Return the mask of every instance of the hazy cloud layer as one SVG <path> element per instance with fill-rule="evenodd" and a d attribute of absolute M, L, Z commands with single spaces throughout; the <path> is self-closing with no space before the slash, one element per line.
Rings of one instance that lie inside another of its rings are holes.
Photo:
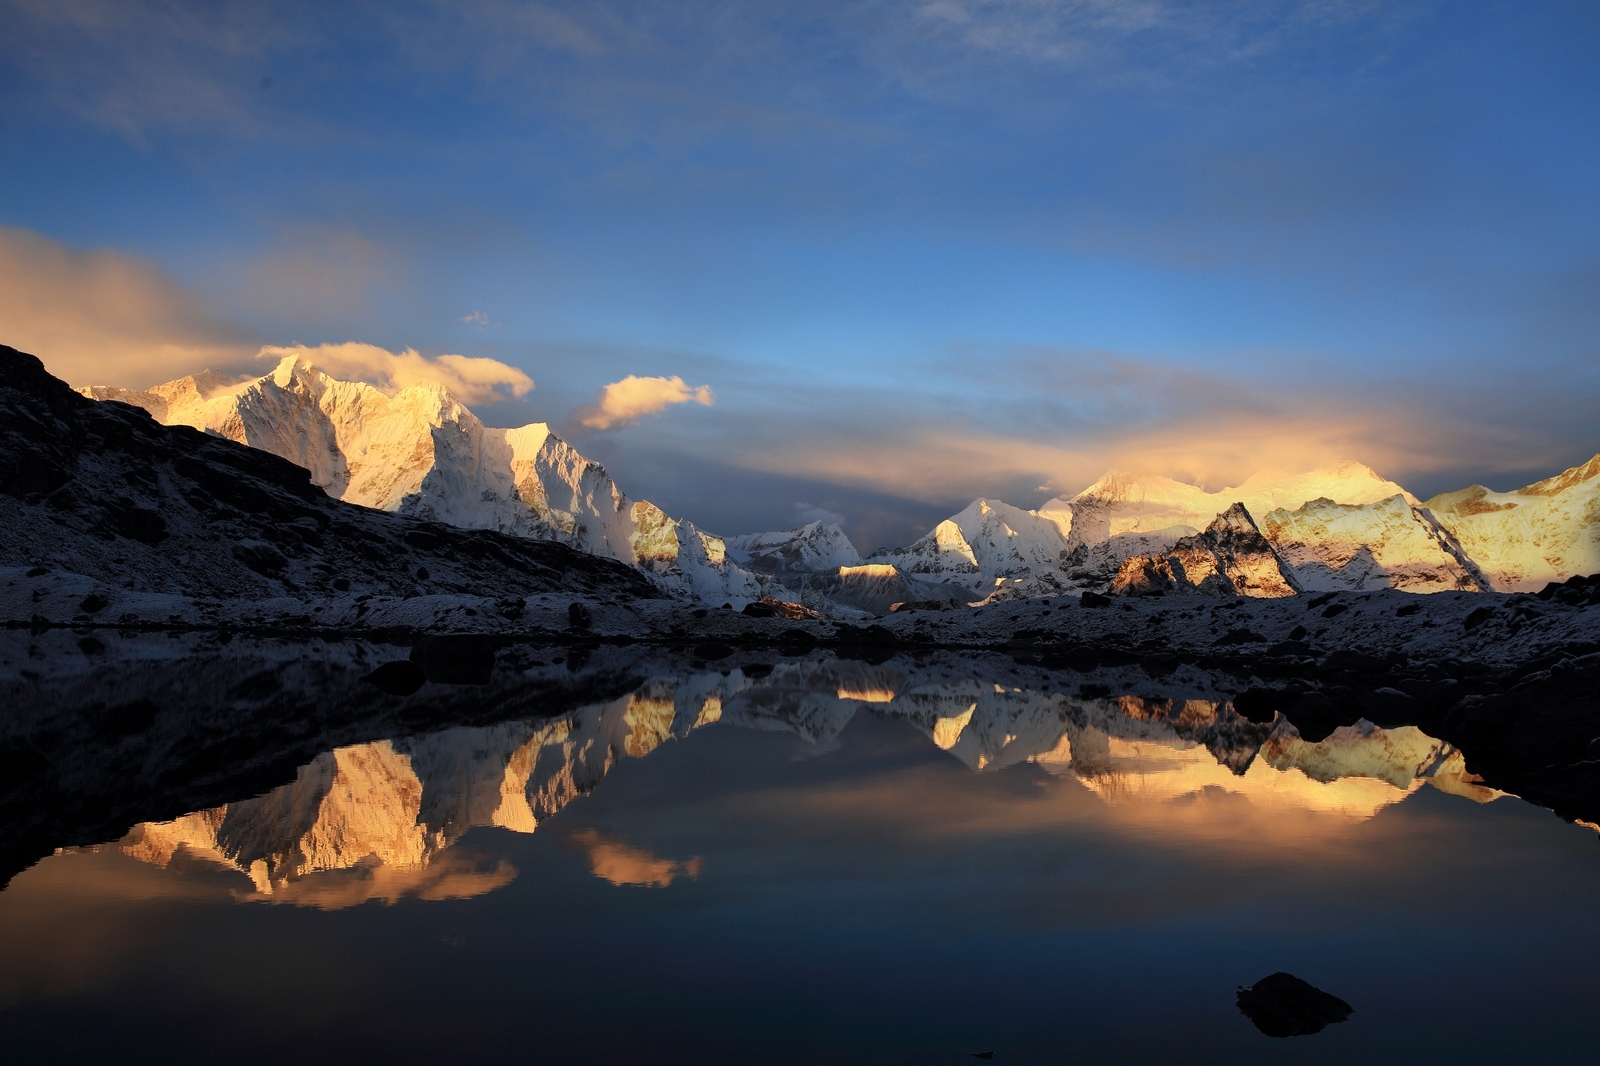
<path fill-rule="evenodd" d="M 572 415 L 583 427 L 599 430 L 615 429 L 630 424 L 647 415 L 661 412 L 669 406 L 693 402 L 705 406 L 711 406 L 716 400 L 709 386 L 689 386 L 679 377 L 642 377 L 630 375 L 621 380 L 605 385 L 599 390 L 596 403 L 578 408 Z"/>
<path fill-rule="evenodd" d="M 112 251 L 78 251 L 34 232 L 0 227 L 0 341 L 40 357 L 53 374 L 75 385 L 106 384 L 142 388 L 206 368 L 235 369 L 247 366 L 257 346 L 243 329 L 219 319 L 196 297 L 150 261 Z"/>
<path fill-rule="evenodd" d="M 521 397 L 534 388 L 535 382 L 525 372 L 495 359 L 448 354 L 432 357 L 423 356 L 411 348 L 396 353 L 370 344 L 347 342 L 309 347 L 299 345 L 287 347 L 265 346 L 260 349 L 259 358 L 281 359 L 291 356 L 299 357 L 338 379 L 363 381 L 389 392 L 420 383 L 436 383 L 445 387 L 465 404 L 486 404 L 506 396 Z"/>

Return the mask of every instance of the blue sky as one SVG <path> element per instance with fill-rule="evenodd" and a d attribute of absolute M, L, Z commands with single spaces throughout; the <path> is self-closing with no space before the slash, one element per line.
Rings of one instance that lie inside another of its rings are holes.
<path fill-rule="evenodd" d="M 495 358 L 530 373 L 536 389 L 479 410 L 493 424 L 548 419 L 610 468 L 626 490 L 721 533 L 785 526 L 810 513 L 837 513 L 862 547 L 907 539 L 980 493 L 1027 506 L 1084 486 L 1110 465 L 1151 468 L 1220 488 L 1264 466 L 1361 459 L 1422 495 L 1479 480 L 1504 489 L 1584 460 L 1600 448 L 1600 8 L 1593 4 L 1076 2 L 794 3 L 159 4 L 0 0 L 0 217 L 14 270 L 62 295 L 0 302 L 0 326 L 66 376 L 141 386 L 212 362 L 247 368 L 258 346 L 350 342 Z M 607 431 L 585 430 L 572 412 L 627 374 L 678 376 L 716 391 L 715 405 L 684 404 Z M 136 301 L 114 285 L 94 307 L 80 279 L 86 252 L 138 281 Z"/>

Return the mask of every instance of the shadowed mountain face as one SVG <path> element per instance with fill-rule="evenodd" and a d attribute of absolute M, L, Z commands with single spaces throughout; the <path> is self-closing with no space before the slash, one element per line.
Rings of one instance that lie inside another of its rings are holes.
<path fill-rule="evenodd" d="M 137 407 L 86 399 L 46 373 L 36 358 L 0 345 L 0 566 L 58 568 L 112 579 L 130 590 L 247 600 L 359 585 L 376 594 L 411 595 L 428 589 L 506 597 L 553 591 L 590 593 L 604 598 L 653 598 L 661 593 L 629 566 L 555 544 L 411 519 L 334 501 L 313 483 L 306 469 L 259 450 L 184 427 L 162 426 Z"/>

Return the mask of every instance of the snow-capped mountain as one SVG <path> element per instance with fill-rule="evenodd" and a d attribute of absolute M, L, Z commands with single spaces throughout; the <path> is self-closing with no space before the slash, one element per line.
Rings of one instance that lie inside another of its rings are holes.
<path fill-rule="evenodd" d="M 789 531 L 757 533 L 725 538 L 726 551 L 730 557 L 751 571 L 770 574 L 809 573 L 860 565 L 862 561 L 856 549 L 837 524 L 823 522 L 818 520 Z"/>
<path fill-rule="evenodd" d="M 1600 458 L 1512 493 L 1495 493 L 1478 485 L 1423 502 L 1362 464 L 1351 462 L 1293 475 L 1263 470 L 1236 487 L 1214 493 L 1161 476 L 1110 472 L 1078 495 L 1053 499 L 1032 512 L 980 498 L 908 548 L 878 551 L 870 558 L 979 590 L 990 589 L 990 598 L 1048 595 L 1070 588 L 1100 588 L 1115 582 L 1121 591 L 1197 587 L 1204 582 L 1176 578 L 1172 564 L 1180 545 L 1206 573 L 1221 572 L 1196 549 L 1196 536 L 1237 505 L 1274 554 L 1283 580 L 1242 581 L 1238 595 L 1280 594 L 1291 585 L 1309 591 L 1396 588 L 1412 591 L 1536 591 L 1549 582 L 1600 570 Z"/>
<path fill-rule="evenodd" d="M 1236 503 L 1243 502 L 1253 529 L 1255 515 L 1325 497 L 1356 506 L 1396 496 L 1414 503 L 1405 490 L 1358 463 L 1345 463 L 1297 475 L 1263 470 L 1236 488 L 1212 493 L 1167 477 L 1111 471 L 1080 494 L 1053 499 L 1033 511 L 979 498 L 909 547 L 876 551 L 868 561 L 891 564 L 905 572 L 965 586 L 984 599 L 1055 595 L 1069 590 L 1109 585 L 1129 559 L 1166 557 L 1186 538 L 1193 538 Z"/>
<path fill-rule="evenodd" d="M 1064 523 L 1058 513 L 1028 511 L 997 501 L 978 499 L 907 548 L 881 549 L 870 556 L 868 562 L 893 565 L 903 572 L 969 588 L 983 597 L 999 586 L 1030 578 L 1043 579 L 1059 592 L 1064 586 L 1060 575 L 1069 562 L 1068 543 L 1070 519 Z"/>
<path fill-rule="evenodd" d="M 1258 471 L 1238 487 L 1211 492 L 1164 476 L 1110 471 L 1097 482 L 1073 497 L 1051 500 L 1040 509 L 1041 514 L 1063 516 L 1075 544 L 1094 545 L 1127 533 L 1155 534 L 1182 529 L 1176 536 L 1187 536 L 1208 526 L 1214 517 L 1239 502 L 1254 516 L 1278 509 L 1296 509 L 1312 499 L 1325 498 L 1343 504 L 1367 504 L 1400 494 L 1410 503 L 1418 502 L 1399 485 L 1383 478 L 1364 464 L 1348 462 L 1295 475 L 1272 470 Z"/>
<path fill-rule="evenodd" d="M 1486 591 L 1490 584 L 1453 536 L 1431 512 L 1397 495 L 1363 505 L 1338 504 L 1322 497 L 1293 510 L 1275 509 L 1262 516 L 1261 531 L 1291 568 L 1302 587 L 1308 591 L 1369 589 L 1391 587 L 1419 593 L 1452 590 Z"/>
<path fill-rule="evenodd" d="M 1464 552 L 1480 568 L 1496 591 L 1537 591 L 1547 583 L 1600 571 L 1600 454 L 1585 463 L 1549 478 L 1507 493 L 1497 493 L 1478 485 L 1432 497 L 1423 505 L 1454 535 Z"/>
<path fill-rule="evenodd" d="M 1123 563 L 1111 585 L 1114 594 L 1141 594 L 1159 591 L 1198 592 L 1225 596 L 1278 597 L 1294 595 L 1302 588 L 1293 571 L 1261 532 L 1243 504 L 1236 503 L 1221 514 L 1200 534 L 1180 539 L 1168 553 L 1133 557 Z"/>
<path fill-rule="evenodd" d="M 364 383 L 335 380 L 300 356 L 288 356 L 264 376 L 234 385 L 209 372 L 167 383 L 144 392 L 100 386 L 79 390 L 90 397 L 138 404 L 167 425 L 189 425 L 278 455 L 310 470 L 313 482 L 343 501 L 468 528 L 480 528 L 560 543 L 637 566 L 702 599 L 739 606 L 762 595 L 759 581 L 727 558 L 722 541 L 673 519 L 649 502 L 630 502 L 601 465 L 584 457 L 541 422 L 507 430 L 487 427 L 441 385 L 421 382 L 389 394 Z"/>
<path fill-rule="evenodd" d="M 440 385 L 419 384 L 388 394 L 367 384 L 335 380 L 293 355 L 261 378 L 235 384 L 209 371 L 140 392 L 107 387 L 83 388 L 86 395 L 138 404 L 166 423 L 188 425 L 278 454 L 310 470 L 314 482 L 341 500 L 438 521 L 559 542 L 637 566 L 666 585 L 711 603 L 739 606 L 772 594 L 842 617 L 884 613 L 896 602 L 931 600 L 979 602 L 1101 588 L 1236 587 L 1240 594 L 1281 594 L 1282 588 L 1535 591 L 1547 582 L 1600 570 L 1600 459 L 1507 494 L 1475 486 L 1423 502 L 1361 463 L 1347 462 L 1299 474 L 1263 470 L 1236 487 L 1213 492 L 1163 476 L 1112 471 L 1078 494 L 1052 499 L 1033 511 L 980 497 L 908 547 L 879 549 L 864 562 L 839 526 L 815 521 L 793 530 L 718 538 L 643 501 L 631 502 L 600 465 L 585 458 L 541 422 L 514 429 L 489 428 Z M 1205 543 L 1217 519 L 1236 508 L 1277 561 L 1254 579 Z"/>

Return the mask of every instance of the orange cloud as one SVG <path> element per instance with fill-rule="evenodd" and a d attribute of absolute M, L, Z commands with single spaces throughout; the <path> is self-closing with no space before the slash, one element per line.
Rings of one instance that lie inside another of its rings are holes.
<path fill-rule="evenodd" d="M 619 381 L 609 384 L 598 391 L 597 404 L 580 407 L 574 414 L 583 426 L 595 429 L 610 429 L 627 425 L 646 415 L 657 413 L 672 405 L 693 402 L 709 407 L 716 401 L 710 386 L 689 387 L 681 377 L 641 377 L 630 375 Z"/>
<path fill-rule="evenodd" d="M 521 370 L 493 359 L 449 354 L 429 358 L 410 348 L 394 353 L 374 345 L 354 342 L 316 346 L 263 346 L 257 357 L 278 360 L 295 355 L 336 378 L 364 381 L 386 390 L 397 390 L 414 384 L 430 382 L 442 385 L 465 404 L 491 402 L 507 395 L 519 397 L 536 387 L 533 379 Z"/>
<path fill-rule="evenodd" d="M 140 389 L 205 368 L 237 368 L 248 364 L 255 347 L 246 332 L 213 316 L 194 296 L 152 262 L 112 251 L 80 251 L 30 231 L 0 227 L 0 342 L 39 356 L 53 374 L 73 384 L 117 384 Z"/>

